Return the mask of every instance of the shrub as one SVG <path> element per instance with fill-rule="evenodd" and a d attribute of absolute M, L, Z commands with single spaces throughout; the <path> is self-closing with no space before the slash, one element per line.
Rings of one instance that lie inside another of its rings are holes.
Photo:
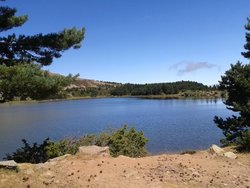
<path fill-rule="evenodd" d="M 75 144 L 73 144 L 73 140 L 67 139 L 65 139 L 58 142 L 54 142 L 50 141 L 50 144 L 45 148 L 44 148 L 47 155 L 48 160 L 49 159 L 53 158 L 67 154 L 75 154 L 77 150 L 75 146 Z"/>
<path fill-rule="evenodd" d="M 239 151 L 243 151 L 250 152 L 250 130 L 247 131 L 242 134 L 242 138 L 239 139 L 237 149 Z"/>
<path fill-rule="evenodd" d="M 49 159 L 47 154 L 46 151 L 46 147 L 50 145 L 51 143 L 49 140 L 49 138 L 46 138 L 41 145 L 39 145 L 36 143 L 35 143 L 31 146 L 24 138 L 22 141 L 24 145 L 24 146 L 18 149 L 11 155 L 12 154 L 7 154 L 5 159 L 9 160 L 13 160 L 20 163 L 28 162 L 33 163 L 39 163 L 47 161 Z"/>
<path fill-rule="evenodd" d="M 24 146 L 18 149 L 11 154 L 6 155 L 5 159 L 12 160 L 22 163 L 22 162 L 37 163 L 45 162 L 49 159 L 53 158 L 67 154 L 75 154 L 80 146 L 87 146 L 91 145 L 104 146 L 109 146 L 111 155 L 115 157 L 121 155 L 132 157 L 141 157 L 147 155 L 146 147 L 145 147 L 148 140 L 145 137 L 142 131 L 138 132 L 133 128 L 128 129 L 127 125 L 125 125 L 116 131 L 103 132 L 98 135 L 89 134 L 79 138 L 67 138 L 57 142 L 52 142 L 49 138 L 45 139 L 41 145 L 35 143 L 31 146 L 24 138 L 22 141 Z"/>
<path fill-rule="evenodd" d="M 120 129 L 112 133 L 109 139 L 108 145 L 110 148 L 111 155 L 115 157 L 121 155 L 123 155 L 131 157 L 141 157 L 146 155 L 147 153 L 146 149 L 145 147 L 148 140 L 145 137 L 142 131 L 138 132 L 133 128 L 127 130 L 127 125 L 124 125 L 123 128 Z"/>
<path fill-rule="evenodd" d="M 95 145 L 100 146 L 102 147 L 107 146 L 109 145 L 110 135 L 110 133 L 106 132 L 101 132 L 98 137 L 97 137 L 95 141 Z"/>

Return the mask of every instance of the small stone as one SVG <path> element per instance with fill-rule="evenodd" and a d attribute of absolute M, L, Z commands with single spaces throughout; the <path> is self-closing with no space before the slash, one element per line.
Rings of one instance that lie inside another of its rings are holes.
<path fill-rule="evenodd" d="M 82 146 L 78 148 L 78 152 L 80 155 L 84 155 L 99 156 L 104 156 L 109 157 L 110 155 L 109 147 L 101 147 L 93 145 L 94 146 Z"/>
<path fill-rule="evenodd" d="M 210 149 L 209 150 L 212 155 L 215 155 L 213 154 L 217 155 L 222 156 L 225 151 L 221 148 L 218 146 L 214 144 L 210 147 Z"/>
<path fill-rule="evenodd" d="M 7 161 L 0 161 L 0 168 L 15 169 L 17 168 L 17 163 L 13 160 L 9 160 Z"/>
<path fill-rule="evenodd" d="M 232 152 L 228 152 L 224 153 L 224 156 L 230 159 L 236 159 L 237 157 L 237 155 Z"/>
<path fill-rule="evenodd" d="M 54 172 L 48 171 L 42 174 L 42 175 L 48 178 L 54 178 L 55 177 L 53 173 Z"/>

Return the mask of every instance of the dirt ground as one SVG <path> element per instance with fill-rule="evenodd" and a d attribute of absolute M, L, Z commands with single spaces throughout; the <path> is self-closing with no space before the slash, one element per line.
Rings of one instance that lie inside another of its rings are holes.
<path fill-rule="evenodd" d="M 195 187 L 200 188 L 205 187 L 246 188 L 250 188 L 250 154 L 237 154 L 238 158 L 233 160 L 220 156 L 213 156 L 206 151 L 200 151 L 192 155 L 188 154 L 183 155 L 177 154 L 165 154 L 140 158 L 131 158 L 120 156 L 116 158 L 108 157 L 99 157 L 95 158 L 91 157 L 77 155 L 73 156 L 69 156 L 63 159 L 36 165 L 28 164 L 19 164 L 19 173 L 7 170 L 0 169 L 0 188 L 17 187 L 39 187 L 67 187 L 72 188 L 76 187 L 103 188 L 160 188 Z"/>

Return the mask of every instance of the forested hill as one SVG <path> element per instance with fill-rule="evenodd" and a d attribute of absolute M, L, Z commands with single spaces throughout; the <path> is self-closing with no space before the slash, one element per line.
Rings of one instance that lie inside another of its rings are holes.
<path fill-rule="evenodd" d="M 197 82 L 191 81 L 177 81 L 179 82 L 163 83 L 141 84 L 133 84 L 127 83 L 129 84 L 124 84 L 119 87 L 114 88 L 111 92 L 111 95 L 117 96 L 130 95 L 134 96 L 143 95 L 158 95 L 167 94 L 165 95 L 174 94 L 178 94 L 179 92 L 192 91 L 199 91 L 197 90 L 208 91 L 213 90 L 216 88 L 212 88 Z"/>

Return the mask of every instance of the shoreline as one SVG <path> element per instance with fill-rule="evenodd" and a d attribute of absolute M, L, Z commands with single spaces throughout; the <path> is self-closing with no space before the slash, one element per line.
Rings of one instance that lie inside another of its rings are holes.
<path fill-rule="evenodd" d="M 148 99 L 164 100 L 173 99 L 190 99 L 194 100 L 205 99 L 211 99 L 209 100 L 218 99 L 222 99 L 222 97 L 220 96 L 190 96 L 186 97 L 178 94 L 175 95 L 149 95 L 131 96 L 127 95 L 121 96 L 101 96 L 93 97 L 89 96 L 79 97 L 73 97 L 61 99 L 54 99 L 36 100 L 26 100 L 14 101 L 10 101 L 2 103 L 0 103 L 0 107 L 2 105 L 22 104 L 44 103 L 51 102 L 57 102 L 75 100 L 93 99 L 116 98 L 129 98 Z"/>

